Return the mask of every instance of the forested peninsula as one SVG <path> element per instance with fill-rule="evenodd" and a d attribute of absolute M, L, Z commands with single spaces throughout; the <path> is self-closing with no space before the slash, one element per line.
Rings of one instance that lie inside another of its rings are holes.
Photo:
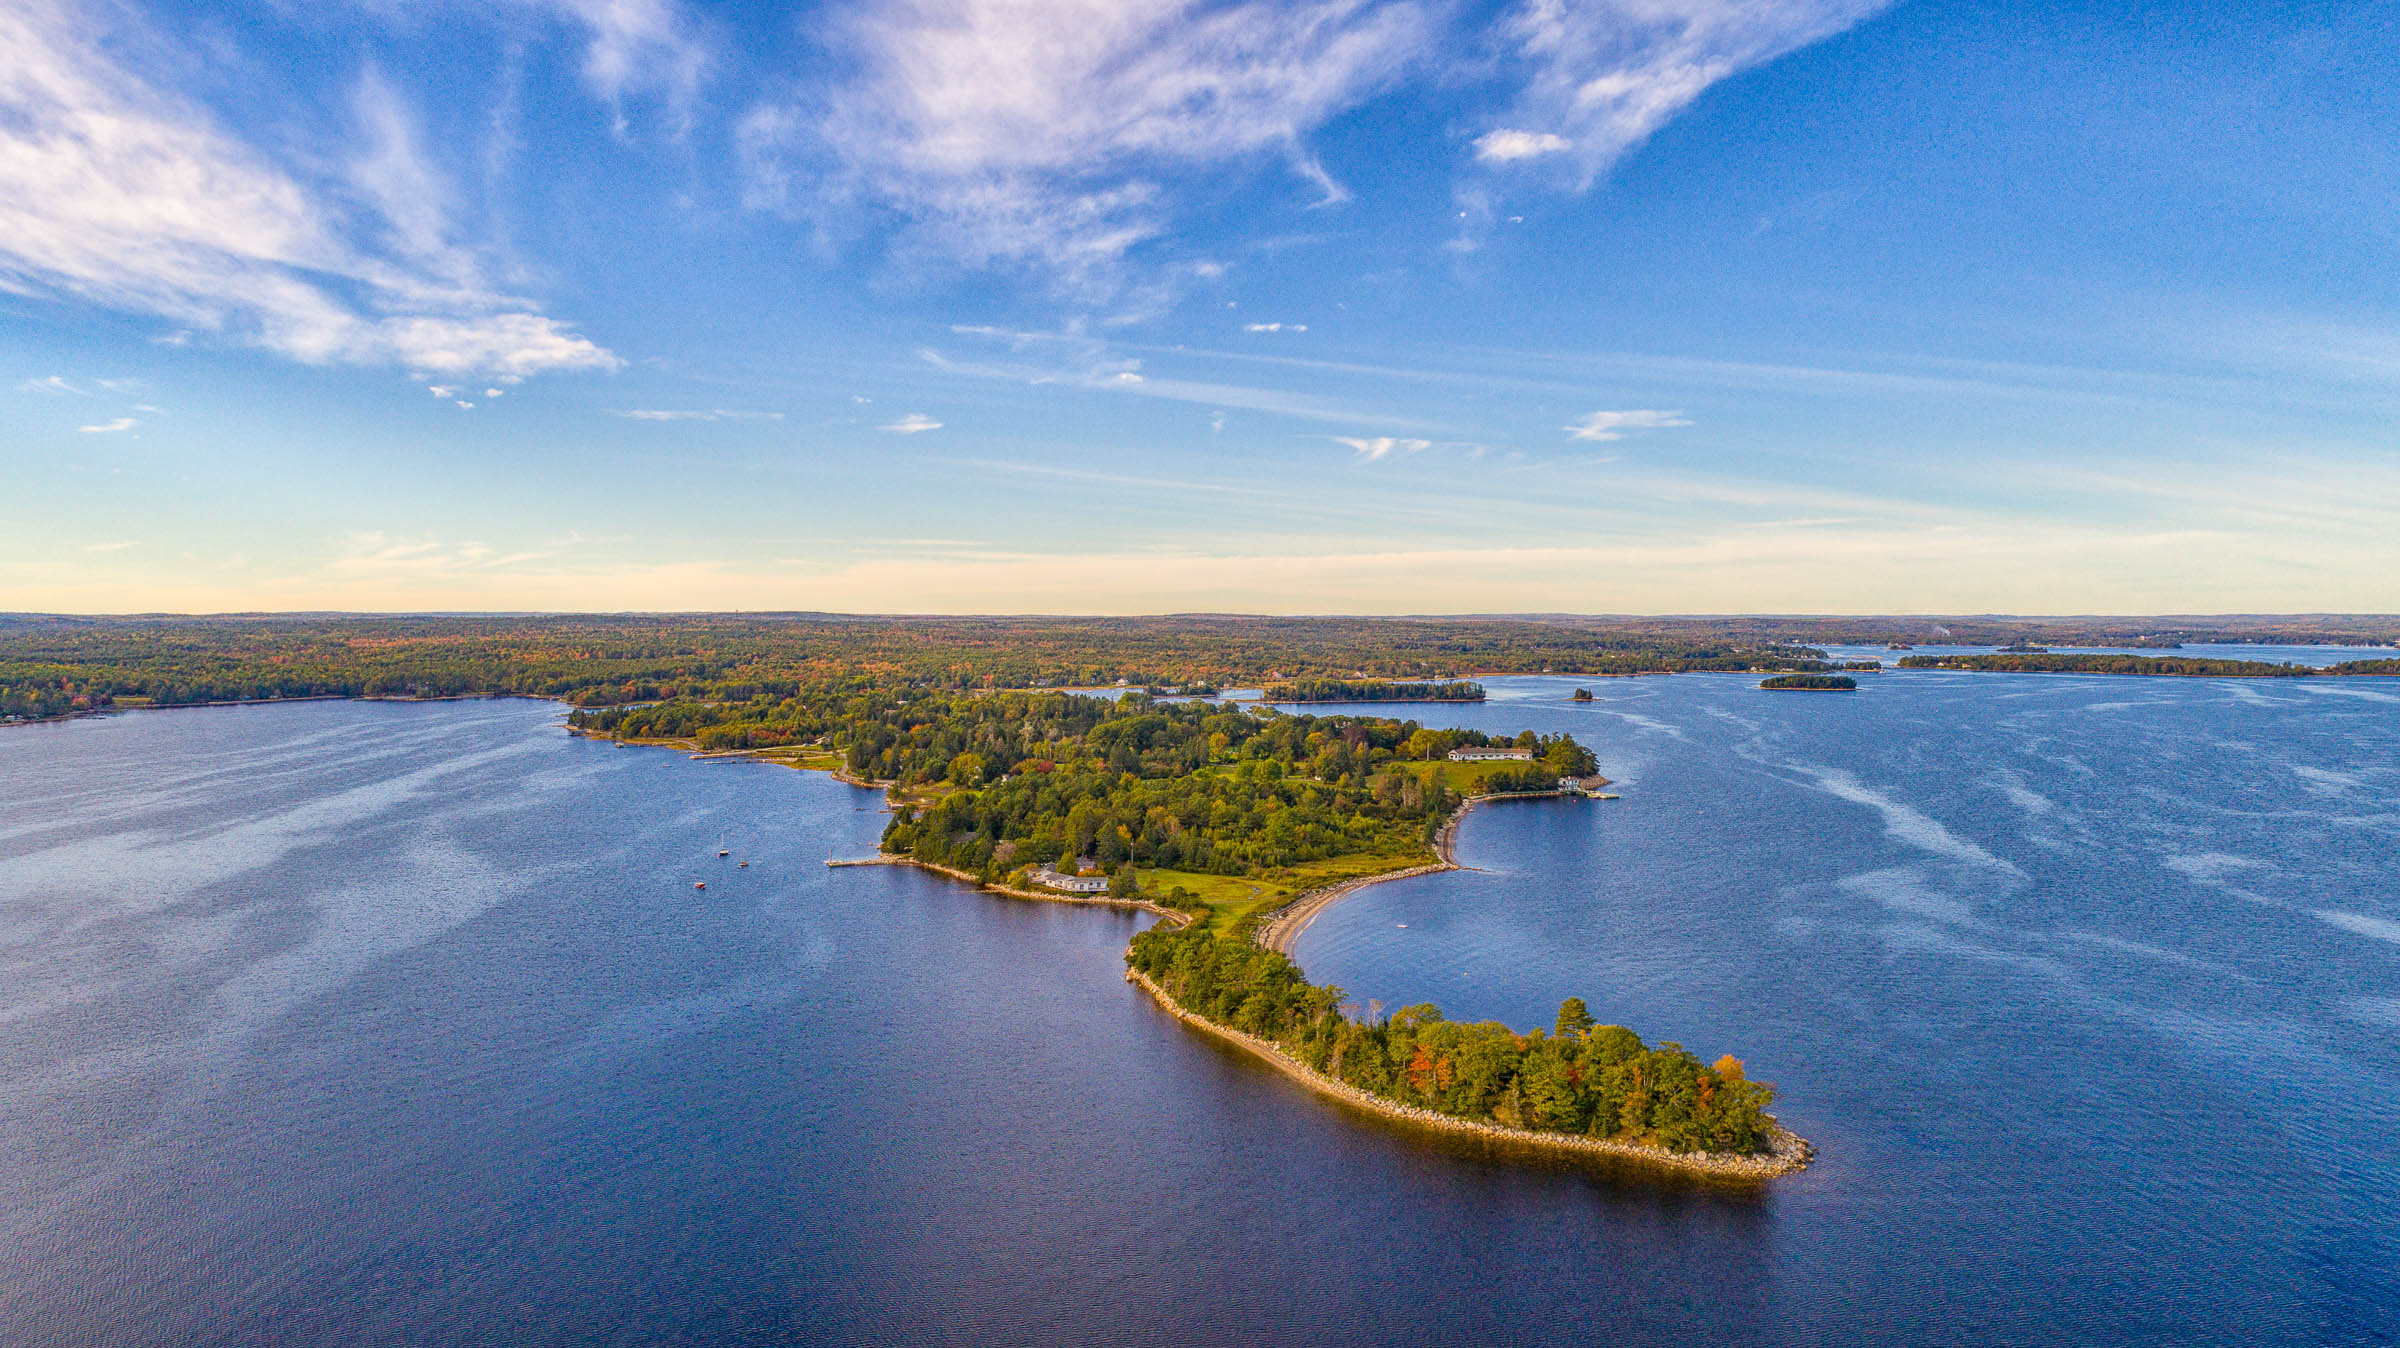
<path fill-rule="evenodd" d="M 1341 988 L 1310 984 L 1289 958 L 1254 941 L 1263 917 L 1315 888 L 1441 864 L 1436 838 L 1467 799 L 1450 781 L 1449 751 L 1495 744 L 1491 736 L 1378 717 L 1298 715 L 1145 695 L 907 690 L 850 683 L 781 699 L 577 710 L 569 720 L 587 734 L 777 752 L 794 743 L 825 754 L 856 781 L 888 783 L 894 813 L 881 841 L 886 852 L 1017 895 L 1085 876 L 1104 877 L 1109 900 L 1150 904 L 1172 919 L 1137 936 L 1128 965 L 1173 1010 L 1201 1019 L 1333 1092 L 1408 1117 L 1454 1122 L 1494 1135 L 1744 1176 L 1777 1174 L 1805 1163 L 1805 1150 L 1766 1113 L 1774 1093 L 1728 1056 L 1708 1065 L 1676 1044 L 1647 1045 L 1630 1029 L 1598 1025 L 1572 1000 L 1551 1029 L 1519 1033 L 1499 1023 L 1453 1024 L 1430 1004 L 1380 1016 L 1347 1003 Z M 1528 751 L 1530 760 L 1472 764 L 1474 797 L 1556 791 L 1562 778 L 1587 778 L 1598 765 L 1572 737 L 1523 734 L 1503 742 Z"/>

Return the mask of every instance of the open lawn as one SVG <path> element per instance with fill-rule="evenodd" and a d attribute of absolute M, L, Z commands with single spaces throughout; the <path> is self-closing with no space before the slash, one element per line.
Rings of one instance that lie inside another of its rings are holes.
<path fill-rule="evenodd" d="M 1433 859 L 1430 853 L 1398 856 L 1361 855 L 1332 858 L 1245 877 L 1159 869 L 1137 869 L 1136 882 L 1145 893 L 1162 896 L 1180 886 L 1209 904 L 1210 911 L 1202 927 L 1213 934 L 1226 937 L 1242 936 L 1251 920 L 1279 907 L 1306 890 L 1342 881 L 1425 864 Z"/>
<path fill-rule="evenodd" d="M 1385 771 L 1401 771 L 1413 776 L 1420 784 L 1428 782 L 1436 769 L 1441 771 L 1450 789 L 1464 795 L 1477 795 L 1494 774 L 1509 771 L 1521 771 L 1531 765 L 1523 761 L 1505 760 L 1466 762 L 1403 760 L 1385 765 Z"/>

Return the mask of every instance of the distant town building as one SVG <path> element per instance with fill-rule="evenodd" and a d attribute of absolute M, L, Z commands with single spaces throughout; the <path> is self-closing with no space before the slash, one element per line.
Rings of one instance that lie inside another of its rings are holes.
<path fill-rule="evenodd" d="M 1034 883 L 1047 887 L 1073 893 L 1105 893 L 1111 883 L 1106 876 L 1065 875 L 1049 865 L 1032 870 L 1030 877 Z"/>
<path fill-rule="evenodd" d="M 1535 757 L 1534 749 L 1514 746 L 1481 746 L 1454 748 L 1447 756 L 1450 761 L 1465 762 L 1511 760 L 1530 761 Z"/>

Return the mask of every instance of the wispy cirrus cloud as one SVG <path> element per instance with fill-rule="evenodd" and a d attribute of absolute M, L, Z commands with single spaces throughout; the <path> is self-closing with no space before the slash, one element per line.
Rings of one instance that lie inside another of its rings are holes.
<path fill-rule="evenodd" d="M 852 73 L 818 95 L 754 108 L 741 133 L 755 201 L 807 213 L 892 212 L 908 224 L 917 242 L 972 266 L 1033 263 L 1087 294 L 1113 293 L 1128 250 L 1163 234 L 1174 207 L 1162 182 L 1167 174 L 1217 171 L 1246 161 L 1281 160 L 1326 203 L 1346 196 L 1306 148 L 1307 135 L 1391 82 L 1425 51 L 1434 24 L 1418 4 L 1340 0 L 1204 5 L 1185 0 L 922 0 L 912 5 L 853 9 L 831 21 L 829 46 Z"/>
<path fill-rule="evenodd" d="M 1621 440 L 1626 430 L 1688 426 L 1692 424 L 1680 411 L 1666 411 L 1650 409 L 1595 410 L 1564 427 L 1572 440 L 1602 442 Z"/>
<path fill-rule="evenodd" d="M 612 409 L 611 415 L 631 420 L 651 422 L 707 422 L 781 420 L 784 416 L 783 412 L 713 408 L 709 409 Z"/>
<path fill-rule="evenodd" d="M 879 429 L 886 432 L 911 435 L 942 429 L 945 423 L 921 413 L 911 412 L 893 422 L 883 425 Z"/>
<path fill-rule="evenodd" d="M 1348 197 L 1308 147 L 1311 136 L 1336 116 L 1406 82 L 1409 73 L 1481 41 L 1492 55 L 1462 79 L 1488 89 L 1494 110 L 1471 146 L 1484 174 L 1538 167 L 1578 191 L 1719 80 L 1857 23 L 1889 0 L 1516 0 L 1487 37 L 1482 12 L 1431 0 L 1315 0 L 1214 4 L 1193 0 L 919 0 L 911 5 L 839 7 L 823 26 L 840 78 L 807 94 L 756 104 L 739 132 L 752 202 L 811 218 L 828 244 L 898 221 L 902 253 L 939 255 L 966 267 L 1031 266 L 1082 299 L 1106 299 L 1130 286 L 1129 256 L 1168 233 L 1192 184 L 1247 163 L 1281 161 L 1313 188 L 1316 206 Z M 1489 203 L 1487 190 L 1461 183 L 1462 201 Z"/>
<path fill-rule="evenodd" d="M 522 374 L 616 367 L 617 357 L 525 301 L 495 290 L 447 229 L 439 185 L 422 166 L 401 101 L 369 76 L 354 103 L 360 146 L 347 171 L 313 183 L 224 131 L 206 110 L 140 75 L 111 54 L 154 44 L 127 10 L 94 10 L 69 0 L 14 0 L 0 12 L 0 201 L 0 288 L 155 316 L 312 363 L 391 364 L 440 373 Z"/>
<path fill-rule="evenodd" d="M 1569 186 L 1582 191 L 1629 149 L 1643 142 L 1716 82 L 1845 29 L 1884 9 L 1890 0 L 1523 0 L 1499 29 L 1511 67 L 1523 81 L 1521 91 L 1489 131 L 1474 142 L 1478 158 L 1488 164 L 1554 163 L 1563 166 Z"/>
<path fill-rule="evenodd" d="M 929 347 L 918 351 L 922 360 L 947 373 L 1030 384 L 1098 390 L 1205 405 L 1221 416 L 1224 408 L 1235 408 L 1324 423 L 1355 425 L 1365 420 L 1442 431 L 1450 428 L 1395 418 L 1388 411 L 1297 392 L 1212 381 L 1160 376 L 1136 369 L 1142 362 L 1115 354 L 1107 343 L 1077 334 L 1021 332 L 983 326 L 956 326 L 954 332 L 1007 342 L 1014 352 L 1045 351 L 1054 357 L 1042 363 L 957 360 Z"/>
<path fill-rule="evenodd" d="M 615 108 L 619 132 L 625 129 L 623 102 L 633 94 L 654 93 L 665 100 L 679 132 L 689 128 L 703 76 L 711 63 L 710 45 L 693 18 L 672 0 L 519 0 L 556 13 L 582 25 L 589 34 L 581 73 L 588 86 Z"/>
<path fill-rule="evenodd" d="M 77 428 L 79 433 L 90 434 L 109 434 L 118 433 L 132 429 L 140 424 L 135 417 L 119 417 L 103 423 L 82 425 Z"/>

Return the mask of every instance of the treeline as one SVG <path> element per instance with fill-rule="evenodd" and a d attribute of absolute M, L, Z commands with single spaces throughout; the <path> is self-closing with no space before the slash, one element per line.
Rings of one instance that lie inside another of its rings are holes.
<path fill-rule="evenodd" d="M 0 617 L 0 695 L 28 707 L 65 679 L 95 707 L 137 696 L 162 704 L 320 696 L 451 696 L 516 692 L 594 706 L 674 699 L 745 700 L 756 693 L 788 694 L 821 679 L 855 674 L 928 688 L 1219 687 L 1359 679 L 1408 683 L 1453 681 L 1461 670 L 1610 675 L 1706 670 L 1824 671 L 1824 643 L 1904 639 L 1979 644 L 2029 639 L 2059 645 L 2275 640 L 2359 645 L 2400 635 L 2400 618 L 2244 618 L 2161 620 L 1651 618 L 1279 618 L 1209 615 L 1131 618 L 913 618 L 794 613 L 761 615 L 443 616 L 292 615 L 140 618 Z"/>
<path fill-rule="evenodd" d="M 2169 615 L 2118 618 L 1981 615 L 1919 615 L 1807 617 L 1740 616 L 1652 618 L 1559 619 L 1566 623 L 1595 625 L 1623 635 L 1646 634 L 1689 640 L 1709 638 L 1754 645 L 1882 645 L 1895 640 L 1928 645 L 2001 646 L 2023 641 L 2046 646 L 2123 647 L 2172 650 L 2187 644 L 2346 645 L 2400 645 L 2400 615 L 2379 615 Z"/>
<path fill-rule="evenodd" d="M 1162 925 L 1134 937 L 1127 961 L 1198 1015 L 1268 1040 L 1323 1073 L 1376 1096 L 1458 1117 L 1512 1127 L 1644 1143 L 1682 1152 L 1756 1153 L 1769 1144 L 1772 1087 L 1746 1080 L 1740 1061 L 1727 1056 L 1708 1066 L 1673 1042 L 1650 1047 L 1629 1029 L 1595 1025 L 1580 999 L 1568 999 L 1553 1030 L 1519 1034 L 1498 1022 L 1448 1022 L 1433 1005 L 1411 1006 L 1385 1019 L 1359 1019 L 1345 1012 L 1340 988 L 1308 984 L 1298 967 L 1277 952 Z"/>
<path fill-rule="evenodd" d="M 484 617 L 273 616 L 193 618 L 0 618 L 0 696 L 15 690 L 28 702 L 63 679 L 87 688 L 95 701 L 139 697 L 164 705 L 333 695 L 422 697 L 514 693 L 600 706 L 678 699 L 712 701 L 798 693 L 816 681 L 855 674 L 917 687 L 958 690 L 1123 686 L 1192 689 L 1360 677 L 1397 682 L 1445 682 L 1461 668 L 1624 674 L 1706 669 L 1788 668 L 1823 653 L 1705 636 L 1690 639 L 1544 621 L 1489 619 L 1268 618 L 1200 616 L 1145 618 L 909 618 L 791 615 Z"/>
<path fill-rule="evenodd" d="M 1433 702 L 1459 702 L 1484 701 L 1487 695 L 1481 685 L 1468 681 L 1424 682 L 1397 682 L 1366 680 L 1304 680 L 1269 684 L 1262 690 L 1262 700 L 1275 703 L 1428 701 Z"/>
<path fill-rule="evenodd" d="M 2252 677 L 2287 678 L 2400 673 L 2400 660 L 2375 660 L 2348 662 L 2321 669 L 2294 663 L 2175 656 L 2163 657 L 2124 654 L 2044 652 L 1903 657 L 1902 668 L 2037 673 L 2067 673 L 2195 677 Z"/>

